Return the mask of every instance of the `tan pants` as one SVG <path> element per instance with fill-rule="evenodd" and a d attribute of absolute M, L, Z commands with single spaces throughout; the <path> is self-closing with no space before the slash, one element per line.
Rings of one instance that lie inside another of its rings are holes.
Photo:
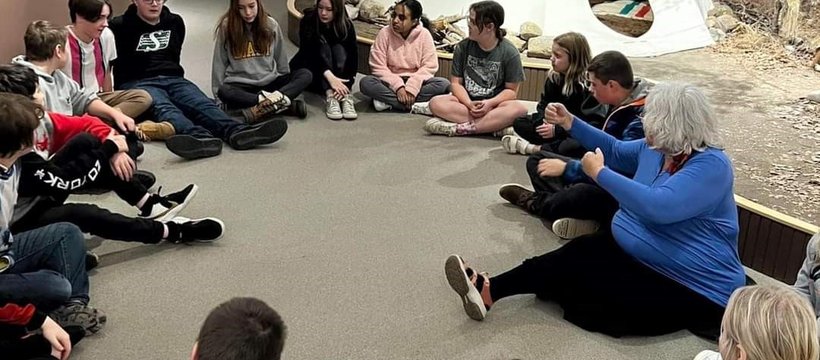
<path fill-rule="evenodd" d="M 136 118 L 149 109 L 152 104 L 152 99 L 148 92 L 138 89 L 133 89 L 131 90 L 127 90 L 108 92 L 102 92 L 98 94 L 99 97 L 102 101 L 110 106 L 119 110 L 124 114 L 132 118 Z"/>

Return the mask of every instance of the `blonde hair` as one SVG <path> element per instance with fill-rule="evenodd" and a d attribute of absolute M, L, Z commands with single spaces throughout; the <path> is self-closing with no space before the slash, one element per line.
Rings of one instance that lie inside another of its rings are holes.
<path fill-rule="evenodd" d="M 816 319 L 808 301 L 793 290 L 782 286 L 748 286 L 737 289 L 730 298 L 723 318 L 720 345 L 721 353 L 724 359 L 737 359 L 739 346 L 745 351 L 748 360 L 817 360 L 820 355 L 820 345 L 818 339 Z"/>
<path fill-rule="evenodd" d="M 574 92 L 579 91 L 585 78 L 587 67 L 591 61 L 591 51 L 587 40 L 582 34 L 575 32 L 569 32 L 557 36 L 553 41 L 553 43 L 566 50 L 568 58 L 568 67 L 565 75 L 550 69 L 549 76 L 553 82 L 559 82 L 562 76 L 564 80 L 562 91 L 563 96 L 569 96 Z"/>
<path fill-rule="evenodd" d="M 644 128 L 647 138 L 653 138 L 653 147 L 668 155 L 690 154 L 695 151 L 704 151 L 707 147 L 721 148 L 716 117 L 712 106 L 703 92 L 694 85 L 680 82 L 664 82 L 656 85 L 650 90 L 646 100 L 643 119 Z"/>

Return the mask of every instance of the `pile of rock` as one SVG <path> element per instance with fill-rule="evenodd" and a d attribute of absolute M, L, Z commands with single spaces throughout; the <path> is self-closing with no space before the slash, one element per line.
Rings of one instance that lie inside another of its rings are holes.
<path fill-rule="evenodd" d="M 728 6 L 724 4 L 720 4 L 716 3 L 713 9 L 708 12 L 708 16 L 706 22 L 714 41 L 718 42 L 726 38 L 727 35 L 737 28 L 740 24 L 740 22 L 735 15 L 734 11 Z"/>

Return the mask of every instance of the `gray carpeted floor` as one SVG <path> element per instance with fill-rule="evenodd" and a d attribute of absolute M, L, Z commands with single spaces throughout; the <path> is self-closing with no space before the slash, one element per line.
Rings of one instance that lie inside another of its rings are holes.
<path fill-rule="evenodd" d="M 92 273 L 92 303 L 108 313 L 109 325 L 99 334 L 84 341 L 75 351 L 75 359 L 186 359 L 201 323 L 210 308 L 234 296 L 257 296 L 281 312 L 289 328 L 284 359 L 691 359 L 699 350 L 715 346 L 684 332 L 656 338 L 614 339 L 580 330 L 562 320 L 560 308 L 525 296 L 498 302 L 483 324 L 468 319 L 443 275 L 443 261 L 450 253 L 460 253 L 478 269 L 498 273 L 562 244 L 539 220 L 507 204 L 496 194 L 500 185 L 510 182 L 528 183 L 524 167 L 525 157 L 504 154 L 497 139 L 431 137 L 422 132 L 423 116 L 373 113 L 366 101 L 359 104 L 360 119 L 353 122 L 326 120 L 319 99 L 311 96 L 308 120 L 289 120 L 289 133 L 274 146 L 241 153 L 227 149 L 220 157 L 186 163 L 167 152 L 161 143 L 149 143 L 140 166 L 155 172 L 164 191 L 174 191 L 193 181 L 201 186 L 199 195 L 182 214 L 189 217 L 218 216 L 227 223 L 227 235 L 213 246 L 148 246 L 93 239 L 89 242 L 103 257 L 101 266 Z M 168 6 L 185 17 L 189 30 L 183 59 L 189 77 L 209 93 L 213 24 L 227 0 L 173 0 Z M 284 0 L 266 3 L 284 29 L 286 22 Z M 111 194 L 97 200 L 115 210 L 136 214 Z"/>

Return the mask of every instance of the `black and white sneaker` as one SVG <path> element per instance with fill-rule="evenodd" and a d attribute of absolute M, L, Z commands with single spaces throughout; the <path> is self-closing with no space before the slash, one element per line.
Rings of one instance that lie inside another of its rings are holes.
<path fill-rule="evenodd" d="M 100 260 L 100 256 L 95 253 L 91 251 L 86 251 L 85 260 L 85 267 L 86 271 L 89 271 L 95 268 L 99 265 Z"/>
<path fill-rule="evenodd" d="M 198 191 L 198 185 L 191 184 L 182 190 L 168 195 L 161 195 L 161 186 L 155 194 L 151 194 L 146 202 L 141 209 L 140 217 L 146 218 L 162 222 L 168 221 L 172 219 L 183 209 L 187 206 L 190 201 L 194 198 Z"/>
<path fill-rule="evenodd" d="M 307 108 L 304 100 L 298 99 L 293 99 L 290 105 L 289 111 L 292 115 L 296 116 L 300 119 L 305 119 L 307 116 Z"/>
<path fill-rule="evenodd" d="M 222 140 L 215 138 L 201 138 L 189 135 L 174 135 L 166 140 L 166 145 L 167 149 L 176 155 L 188 160 L 211 157 L 221 154 L 222 148 Z"/>
<path fill-rule="evenodd" d="M 166 224 L 169 230 L 169 234 L 167 241 L 172 243 L 207 242 L 215 241 L 223 236 L 225 228 L 224 222 L 216 218 L 210 217 L 199 219 L 190 219 L 182 217 L 176 217 Z"/>
<path fill-rule="evenodd" d="M 229 142 L 230 146 L 237 150 L 247 150 L 262 145 L 270 144 L 275 142 L 284 136 L 288 127 L 286 121 L 279 119 L 265 121 L 258 124 L 252 125 L 237 131 L 230 135 Z"/>

